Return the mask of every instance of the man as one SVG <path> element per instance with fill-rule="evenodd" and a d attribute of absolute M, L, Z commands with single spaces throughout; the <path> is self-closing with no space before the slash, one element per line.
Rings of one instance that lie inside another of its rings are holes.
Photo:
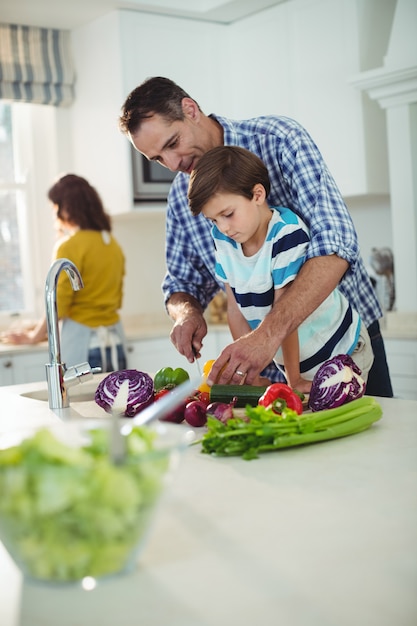
<path fill-rule="evenodd" d="M 139 152 L 178 173 L 168 195 L 166 249 L 167 272 L 163 284 L 167 310 L 174 323 L 170 338 L 178 350 L 191 362 L 199 356 L 207 326 L 203 316 L 204 309 L 221 286 L 215 279 L 215 262 L 210 223 L 202 216 L 191 216 L 187 199 L 189 176 L 200 157 L 210 149 L 220 145 L 238 145 L 255 153 L 267 166 L 271 180 L 270 202 L 277 206 L 287 206 L 297 213 L 310 229 L 311 241 L 307 253 L 307 259 L 298 275 L 279 302 L 256 329 L 224 348 L 211 370 L 209 382 L 253 384 L 261 372 L 271 380 L 278 380 L 280 375 L 270 364 L 282 341 L 302 323 L 337 286 L 360 315 L 370 335 L 375 358 L 368 380 L 367 394 L 392 397 L 392 388 L 378 320 L 382 312 L 360 254 L 355 228 L 339 191 L 317 147 L 305 129 L 293 120 L 282 116 L 267 116 L 241 121 L 230 120 L 216 115 L 205 115 L 197 103 L 183 89 L 167 78 L 155 77 L 147 80 L 129 94 L 122 108 L 119 126 Z"/>

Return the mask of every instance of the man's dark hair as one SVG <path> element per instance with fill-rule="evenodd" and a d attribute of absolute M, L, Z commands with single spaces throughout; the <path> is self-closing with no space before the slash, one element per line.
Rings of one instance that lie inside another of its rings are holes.
<path fill-rule="evenodd" d="M 188 94 L 172 80 L 162 77 L 153 77 L 149 78 L 131 92 L 128 96 L 122 107 L 122 112 L 119 118 L 119 128 L 125 134 L 135 134 L 140 128 L 142 121 L 151 117 L 155 114 L 159 114 L 170 122 L 184 119 L 182 107 L 182 102 L 183 98 L 191 98 Z"/>

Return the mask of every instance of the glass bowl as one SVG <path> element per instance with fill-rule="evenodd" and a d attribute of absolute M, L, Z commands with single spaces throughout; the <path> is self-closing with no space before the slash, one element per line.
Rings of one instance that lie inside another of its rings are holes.
<path fill-rule="evenodd" d="M 0 539 L 25 578 L 48 583 L 73 583 L 87 578 L 98 579 L 131 571 L 136 565 L 139 553 L 151 528 L 157 506 L 178 465 L 181 455 L 191 441 L 192 432 L 180 425 L 158 422 L 148 427 L 136 427 L 131 420 L 119 419 L 126 452 L 122 462 L 114 463 L 109 455 L 111 421 L 101 419 L 58 424 L 54 426 L 40 427 L 32 431 L 8 433 L 0 436 Z"/>

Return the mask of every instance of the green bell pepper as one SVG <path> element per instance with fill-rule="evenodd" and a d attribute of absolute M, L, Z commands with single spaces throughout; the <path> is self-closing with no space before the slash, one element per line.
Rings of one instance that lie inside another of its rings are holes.
<path fill-rule="evenodd" d="M 154 377 L 154 388 L 156 392 L 164 388 L 171 389 L 185 382 L 190 379 L 188 372 L 182 368 L 178 368 L 174 369 L 170 367 L 164 367 L 157 371 Z"/>

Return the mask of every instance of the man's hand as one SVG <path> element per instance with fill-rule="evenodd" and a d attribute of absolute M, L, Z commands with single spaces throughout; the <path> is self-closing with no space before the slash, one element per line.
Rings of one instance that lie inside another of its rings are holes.
<path fill-rule="evenodd" d="M 212 367 L 208 384 L 238 384 L 259 385 L 259 374 L 274 358 L 276 351 L 273 345 L 263 337 L 260 328 L 238 339 L 233 343 L 224 348 Z"/>
<path fill-rule="evenodd" d="M 207 325 L 203 315 L 203 310 L 198 301 L 188 294 L 184 293 L 174 293 L 167 302 L 167 309 L 171 318 L 175 322 L 170 334 L 170 339 L 180 354 L 184 355 L 190 363 L 201 356 L 202 341 L 207 333 Z"/>

